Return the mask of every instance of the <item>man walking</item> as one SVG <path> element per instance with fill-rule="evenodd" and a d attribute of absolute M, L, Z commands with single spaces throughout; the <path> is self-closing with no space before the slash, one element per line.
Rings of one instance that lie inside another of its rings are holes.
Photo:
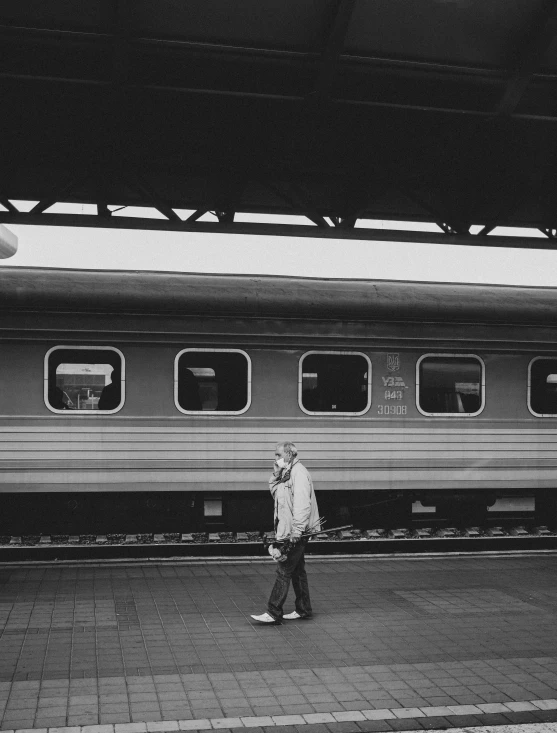
<path fill-rule="evenodd" d="M 312 614 L 304 557 L 305 549 L 309 538 L 301 535 L 309 530 L 319 531 L 319 514 L 311 477 L 308 471 L 297 458 L 298 452 L 293 442 L 287 441 L 276 445 L 274 470 L 269 480 L 269 487 L 274 500 L 274 521 L 277 545 L 289 541 L 290 549 L 284 556 L 276 545 L 269 546 L 269 553 L 277 563 L 276 578 L 268 603 L 267 612 L 260 615 L 251 615 L 255 620 L 264 623 L 280 624 L 283 619 L 293 620 L 303 618 L 309 618 Z M 291 580 L 295 593 L 295 611 L 284 616 L 283 608 L 290 586 Z"/>

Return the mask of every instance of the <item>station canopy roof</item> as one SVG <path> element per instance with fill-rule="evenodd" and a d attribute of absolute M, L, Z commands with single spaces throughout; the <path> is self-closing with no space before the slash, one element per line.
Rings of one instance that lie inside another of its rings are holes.
<path fill-rule="evenodd" d="M 557 229 L 557 4 L 554 0 L 172 0 L 5 0 L 0 5 L 2 108 L 0 126 L 0 222 L 298 234 L 386 239 L 388 232 L 356 228 L 362 220 L 435 222 L 440 234 L 407 234 L 412 239 L 491 245 L 508 243 L 506 238 L 487 235 L 499 226 L 532 227 L 547 235 L 523 241 L 522 246 L 555 248 Z M 60 213 L 59 201 L 91 205 L 92 214 Z M 308 226 L 297 225 L 265 223 L 271 215 L 299 216 Z M 136 219 L 118 207 L 151 207 L 154 215 Z M 246 223 L 247 214 L 259 214 L 259 223 Z M 18 200 L 36 202 L 23 212 Z"/>

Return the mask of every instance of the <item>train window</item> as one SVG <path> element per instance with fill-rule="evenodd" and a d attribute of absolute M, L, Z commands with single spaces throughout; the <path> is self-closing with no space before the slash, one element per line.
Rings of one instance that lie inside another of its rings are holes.
<path fill-rule="evenodd" d="M 529 363 L 528 390 L 528 407 L 531 413 L 536 416 L 545 417 L 557 416 L 557 359 L 544 357 L 536 357 Z"/>
<path fill-rule="evenodd" d="M 315 415 L 361 415 L 369 410 L 371 403 L 371 362 L 367 356 L 359 352 L 308 352 L 301 357 L 299 365 L 299 406 L 306 414 Z"/>
<path fill-rule="evenodd" d="M 485 399 L 484 362 L 476 355 L 426 354 L 419 359 L 417 365 L 417 407 L 422 414 L 430 416 L 472 416 L 477 415 L 483 410 Z"/>
<path fill-rule="evenodd" d="M 117 349 L 109 347 L 56 346 L 49 350 L 45 356 L 44 377 L 44 397 L 47 407 L 55 413 L 92 414 L 98 413 L 109 414 L 119 411 L 123 406 L 125 395 L 125 364 L 123 354 Z"/>
<path fill-rule="evenodd" d="M 193 348 L 180 351 L 175 360 L 175 400 L 177 408 L 182 412 L 188 414 L 208 414 L 235 415 L 243 413 L 249 408 L 251 400 L 251 360 L 245 352 L 237 349 L 199 349 Z"/>

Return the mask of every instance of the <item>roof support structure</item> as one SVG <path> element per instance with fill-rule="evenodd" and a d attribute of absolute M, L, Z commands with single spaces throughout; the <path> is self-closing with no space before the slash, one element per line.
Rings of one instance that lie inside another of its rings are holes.
<path fill-rule="evenodd" d="M 235 215 L 235 211 L 229 210 L 231 211 L 217 211 L 213 212 L 220 224 L 233 224 Z"/>
<path fill-rule="evenodd" d="M 492 117 L 482 123 L 488 125 L 509 124 L 512 117 L 517 117 L 516 112 L 535 73 L 538 72 L 548 49 L 557 36 L 557 0 L 543 0 L 539 9 L 532 17 L 515 51 L 509 65 L 512 71 L 503 93 Z M 529 169 L 529 181 L 516 188 L 507 195 L 507 200 L 495 207 L 478 236 L 485 236 L 492 232 L 502 221 L 508 221 L 524 200 L 529 192 L 536 189 L 540 185 L 543 174 L 540 166 L 532 165 Z M 502 132 L 500 137 L 505 138 L 505 132 Z"/>
<path fill-rule="evenodd" d="M 76 187 L 81 181 L 85 180 L 85 177 L 81 176 L 73 179 L 66 183 L 61 185 L 53 191 L 51 195 L 40 201 L 31 209 L 31 213 L 36 214 L 41 214 L 53 205 L 58 202 L 65 199 Z"/>
<path fill-rule="evenodd" d="M 490 219 L 478 233 L 477 236 L 485 236 L 489 234 L 507 218 L 514 213 L 514 212 L 519 206 L 525 195 L 523 191 L 518 191 L 512 196 L 511 196 L 504 206 L 496 213 Z"/>
<path fill-rule="evenodd" d="M 469 230 L 464 226 L 459 232 L 459 228 L 446 222 L 442 221 L 436 221 L 437 226 L 439 226 L 445 233 L 450 235 L 455 234 L 465 234 Z"/>
<path fill-rule="evenodd" d="M 361 236 L 362 220 L 437 222 L 442 242 L 459 237 L 498 247 L 490 233 L 498 226 L 539 227 L 550 239 L 557 220 L 552 206 L 557 191 L 555 123 L 557 119 L 557 0 L 494 4 L 488 12 L 492 31 L 477 33 L 473 49 L 464 40 L 485 21 L 470 5 L 421 1 L 399 28 L 390 3 L 367 3 L 363 0 L 300 0 L 291 7 L 275 7 L 277 22 L 261 31 L 261 18 L 242 7 L 231 16 L 226 0 L 214 0 L 206 15 L 185 3 L 139 4 L 133 0 L 99 0 L 94 10 L 79 3 L 69 11 L 64 0 L 52 0 L 48 19 L 35 3 L 0 11 L 0 43 L 8 49 L 0 74 L 11 104 L 3 135 L 5 158 L 0 175 L 4 222 L 16 221 L 20 208 L 35 207 L 25 215 L 25 223 L 120 227 L 125 219 L 132 228 L 204 231 L 209 223 L 222 231 L 239 231 L 237 218 L 249 211 L 262 221 L 299 221 L 318 232 L 296 236 Z M 63 203 L 96 206 L 97 215 L 86 220 L 63 213 L 59 219 L 48 219 L 53 211 L 80 211 Z M 471 224 L 482 226 L 480 236 L 470 235 Z M 271 223 L 262 225 L 261 232 L 280 231 Z"/>
<path fill-rule="evenodd" d="M 496 112 L 486 109 L 455 107 L 448 104 L 444 106 L 432 103 L 394 102 L 378 99 L 365 99 L 333 96 L 330 100 L 341 107 L 352 108 L 373 108 L 389 110 L 405 110 L 411 112 L 427 112 L 444 115 L 491 119 Z M 271 92 L 245 91 L 234 91 L 223 89 L 214 89 L 156 84 L 140 84 L 133 87 L 148 92 L 158 92 L 181 95 L 205 97 L 236 98 L 285 102 L 296 102 L 311 98 L 311 94 L 305 97 L 299 94 L 283 94 Z M 36 74 L 1 73 L 0 77 L 6 79 L 38 82 L 42 84 L 61 84 L 79 87 L 106 87 L 107 83 L 94 80 L 66 78 Z M 557 113 L 533 110 L 512 112 L 513 119 L 544 123 L 557 123 Z M 554 81 L 553 76 L 547 81 Z"/>
<path fill-rule="evenodd" d="M 354 9 L 357 0 L 338 0 L 334 14 L 330 32 L 325 44 L 314 90 L 310 95 L 320 101 L 330 96 L 330 91 L 333 83 L 335 70 L 344 46 L 345 38 Z"/>
<path fill-rule="evenodd" d="M 471 226 L 471 222 L 467 222 L 447 221 L 441 212 L 425 202 L 412 190 L 406 185 L 399 181 L 395 186 L 399 191 L 411 201 L 416 204 L 432 217 L 437 226 L 448 235 L 467 235 Z"/>
<path fill-rule="evenodd" d="M 322 227 L 306 225 L 250 223 L 232 221 L 203 222 L 190 220 L 148 219 L 120 216 L 109 217 L 73 214 L 36 214 L 20 212 L 0 212 L 0 223 L 11 225 L 28 225 L 90 227 L 119 229 L 184 232 L 219 233 L 265 236 L 284 236 L 388 242 L 408 242 L 428 244 L 447 244 L 473 246 L 557 250 L 557 229 L 540 230 L 549 238 L 521 237 L 487 237 L 468 234 L 441 233 L 364 228 Z M 201 211 L 200 216 L 207 212 Z"/>
<path fill-rule="evenodd" d="M 544 0 L 538 11 L 532 18 L 514 52 L 509 65 L 511 73 L 493 116 L 482 124 L 497 125 L 498 121 L 504 121 L 514 115 L 535 73 L 539 68 L 550 45 L 557 35 L 557 0 Z M 488 220 L 477 236 L 484 237 L 491 233 L 501 222 L 510 219 L 524 199 L 528 190 L 534 188 L 535 180 L 541 174 L 533 166 L 530 171 L 530 182 L 508 194 L 507 200 L 495 207 Z"/>
<path fill-rule="evenodd" d="M 109 220 L 112 213 L 108 207 L 106 192 L 102 184 L 101 178 L 98 175 L 95 179 L 97 215 L 100 220 Z"/>
<path fill-rule="evenodd" d="M 207 214 L 207 209 L 199 209 L 190 215 L 185 221 L 192 224 L 202 217 L 206 212 Z"/>
<path fill-rule="evenodd" d="M 105 21 L 108 32 L 112 35 L 112 87 L 120 88 L 128 82 L 130 67 L 130 48 L 132 23 L 131 18 L 133 10 L 133 4 L 128 0 L 103 0 Z"/>
<path fill-rule="evenodd" d="M 134 175 L 131 181 L 131 185 L 135 188 L 145 197 L 152 202 L 154 208 L 164 215 L 168 220 L 180 221 L 179 217 L 176 213 L 170 206 L 160 199 L 158 195 L 154 194 L 148 185 L 143 181 L 139 175 Z"/>
<path fill-rule="evenodd" d="M 0 197 L 0 204 L 5 208 L 11 213 L 15 214 L 19 213 L 18 210 L 11 202 L 8 198 L 1 196 Z"/>
<path fill-rule="evenodd" d="M 534 18 L 527 29 L 521 45 L 515 54 L 512 65 L 513 70 L 504 92 L 496 108 L 496 114 L 500 116 L 508 116 L 516 110 L 535 72 L 539 67 L 547 50 L 557 34 L 557 0 L 545 0 L 536 18 Z"/>
<path fill-rule="evenodd" d="M 108 208 L 106 202 L 102 201 L 98 201 L 97 206 L 98 216 L 102 219 L 109 219 L 111 215 L 111 211 Z"/>
<path fill-rule="evenodd" d="M 306 197 L 304 193 L 298 186 L 291 184 L 288 192 L 274 184 L 267 182 L 264 184 L 282 199 L 292 206 L 293 212 L 300 213 L 305 216 L 319 228 L 329 228 L 329 224 L 324 217 L 320 214 L 306 201 Z"/>
<path fill-rule="evenodd" d="M 349 229 L 354 228 L 357 221 L 358 217 L 354 216 L 344 217 L 345 218 L 340 217 L 336 217 L 332 216 L 330 218 L 333 223 L 335 227 L 343 229 Z"/>

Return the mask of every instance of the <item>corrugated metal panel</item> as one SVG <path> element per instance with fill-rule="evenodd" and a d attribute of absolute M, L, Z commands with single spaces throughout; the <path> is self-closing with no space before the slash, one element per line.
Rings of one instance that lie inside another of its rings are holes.
<path fill-rule="evenodd" d="M 339 429 L 319 427 L 264 429 L 243 423 L 230 428 L 188 427 L 76 426 L 72 429 L 58 426 L 0 427 L 0 490 L 70 490 L 109 490 L 124 486 L 128 490 L 149 489 L 228 490 L 264 489 L 271 465 L 273 444 L 287 435 L 299 444 L 302 459 L 311 470 L 318 487 L 324 489 L 483 488 L 557 486 L 557 428 L 535 429 L 525 427 L 465 429 L 456 426 L 452 428 L 350 427 Z"/>
<path fill-rule="evenodd" d="M 21 445 L 14 449 L 8 450 L 0 448 L 0 463 L 3 457 L 13 458 L 15 454 L 25 459 L 31 454 L 35 462 L 69 458 L 78 451 L 83 458 L 101 460 L 117 458 L 121 460 L 186 460 L 194 458 L 198 461 L 206 461 L 208 466 L 215 461 L 229 460 L 233 463 L 239 459 L 250 459 L 254 461 L 269 455 L 269 448 L 259 447 L 242 451 L 232 444 L 225 447 L 219 444 L 193 448 L 182 443 L 178 446 L 170 446 L 149 450 L 143 446 L 126 444 L 122 447 L 97 445 L 75 448 L 69 444 L 61 447 L 51 442 L 38 448 L 36 444 Z M 493 457 L 504 458 L 550 458 L 555 456 L 557 444 L 541 449 L 521 449 L 517 443 L 515 448 L 494 450 L 488 446 L 468 450 L 451 448 L 446 444 L 440 443 L 430 446 L 428 450 L 410 450 L 403 443 L 381 450 L 371 444 L 367 447 L 363 446 L 360 451 L 346 450 L 336 450 L 325 444 L 318 450 L 307 451 L 303 454 L 314 463 L 324 459 L 329 466 L 339 460 L 345 465 L 355 461 L 362 462 L 364 458 L 391 460 L 394 466 L 400 461 L 412 459 L 437 459 L 440 454 L 449 459 L 466 459 L 472 463 L 483 463 Z"/>

